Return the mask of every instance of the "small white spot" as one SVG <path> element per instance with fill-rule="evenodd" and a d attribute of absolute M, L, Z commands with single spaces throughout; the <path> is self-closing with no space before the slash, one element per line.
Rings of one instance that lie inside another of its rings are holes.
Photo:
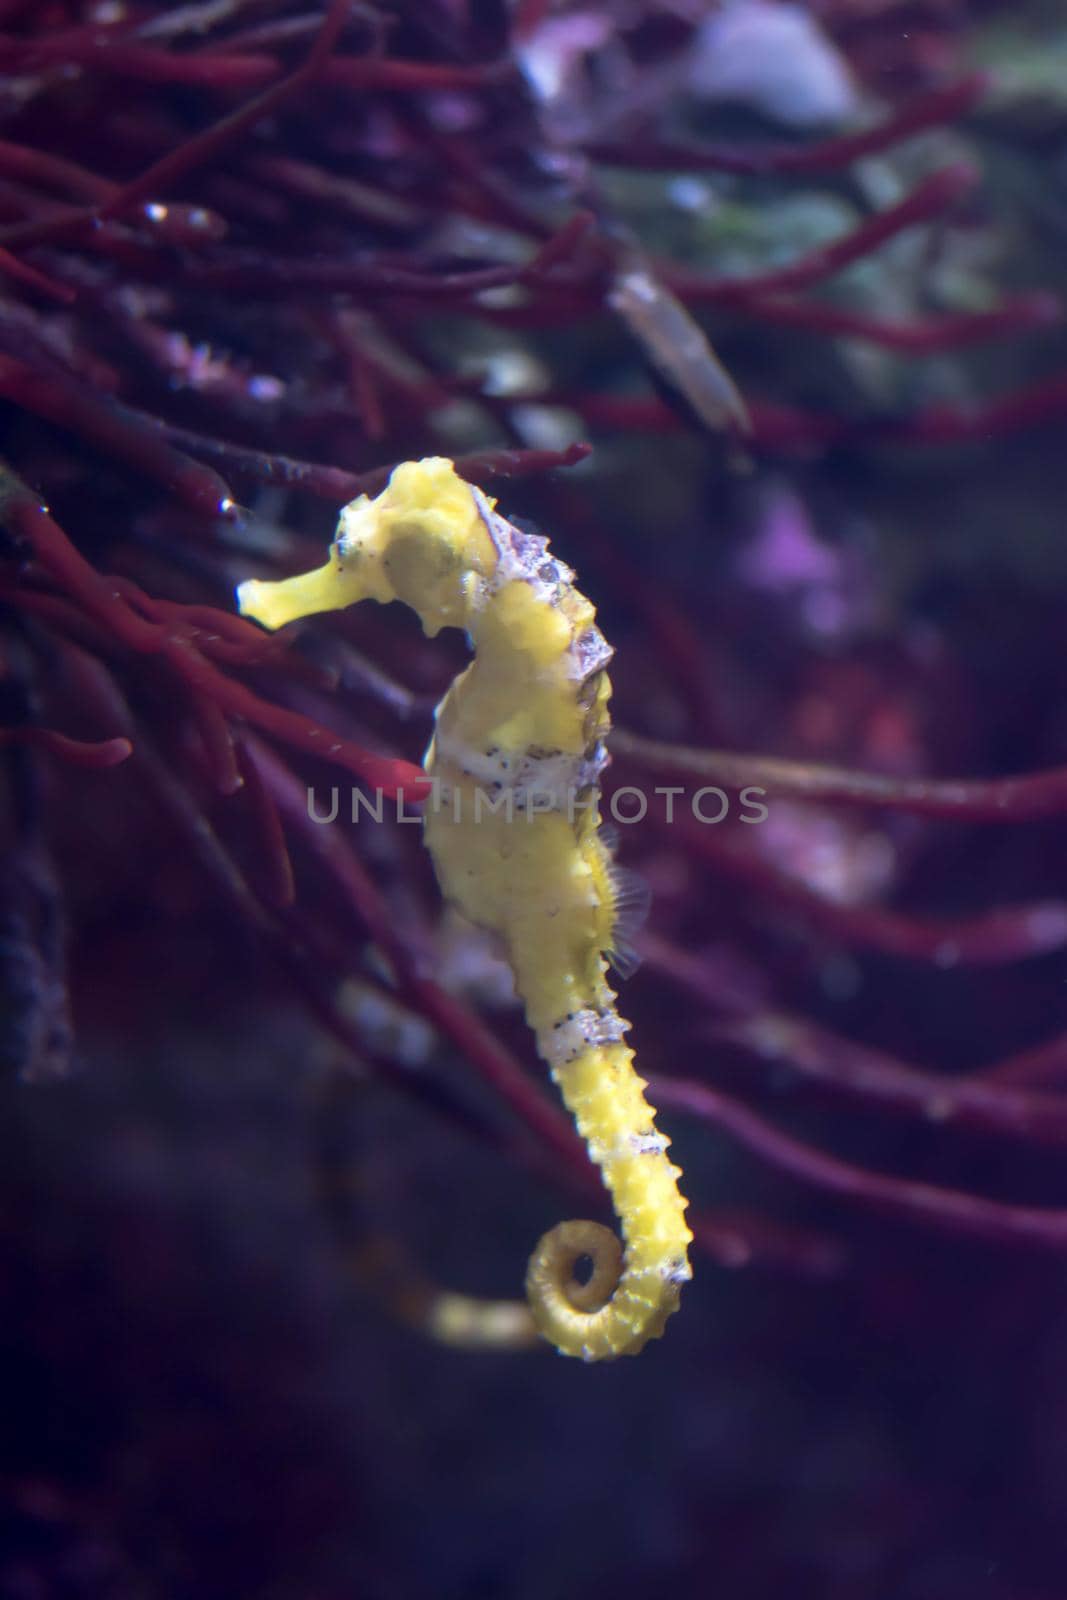
<path fill-rule="evenodd" d="M 280 399 L 285 394 L 285 384 L 277 377 L 265 374 L 255 374 L 248 381 L 247 389 L 250 397 L 258 401 L 267 402 Z"/>
<path fill-rule="evenodd" d="M 648 1134 L 632 1134 L 629 1141 L 631 1149 L 637 1154 L 660 1153 L 668 1148 L 670 1142 L 664 1135 L 655 1132 Z"/>
<path fill-rule="evenodd" d="M 598 1044 L 605 1045 L 622 1041 L 632 1025 L 613 1011 L 599 1014 L 597 1018 L 596 1039 Z"/>
<path fill-rule="evenodd" d="M 672 1262 L 665 1265 L 662 1273 L 664 1280 L 670 1283 L 679 1285 L 691 1280 L 692 1276 L 692 1269 L 687 1260 L 680 1262 Z"/>
<path fill-rule="evenodd" d="M 570 1063 L 597 1044 L 597 1030 L 599 1018 L 596 1012 L 585 1008 L 572 1016 L 561 1020 L 543 1036 L 545 1053 L 550 1066 L 559 1067 Z"/>
<path fill-rule="evenodd" d="M 679 177 L 668 182 L 668 194 L 676 206 L 683 210 L 700 212 L 712 210 L 716 203 L 716 198 L 709 184 L 703 180 L 690 177 Z"/>

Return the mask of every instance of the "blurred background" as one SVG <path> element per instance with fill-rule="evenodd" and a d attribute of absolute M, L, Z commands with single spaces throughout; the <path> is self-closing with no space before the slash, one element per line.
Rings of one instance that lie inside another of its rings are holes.
<path fill-rule="evenodd" d="M 0 1596 L 7 1600 L 244 1596 L 273 1600 L 533 1600 L 709 1594 L 739 1600 L 1060 1600 L 1067 1591 L 1067 743 L 1064 245 L 1067 241 L 1067 20 L 1054 0 L 516 0 L 190 0 L 0 0 L 0 707 L 0 964 L 3 1154 L 0 1163 Z M 635 1359 L 590 1368 L 543 1350 L 447 1349 L 422 1326 L 437 1290 L 515 1297 L 539 1233 L 599 1204 L 495 951 L 442 906 L 416 828 L 346 818 L 352 784 L 411 780 L 464 643 L 373 607 L 301 624 L 273 642 L 234 616 L 233 584 L 320 562 L 344 502 L 381 488 L 392 464 L 433 452 L 551 536 L 615 647 L 613 788 L 724 785 L 730 815 L 710 826 L 659 805 L 619 831 L 619 859 L 651 885 L 653 906 L 621 1004 L 693 1206 L 694 1278 L 664 1336 Z M 342 797 L 335 825 L 308 820 L 307 788 Z M 737 790 L 766 789 L 767 822 L 740 823 Z"/>

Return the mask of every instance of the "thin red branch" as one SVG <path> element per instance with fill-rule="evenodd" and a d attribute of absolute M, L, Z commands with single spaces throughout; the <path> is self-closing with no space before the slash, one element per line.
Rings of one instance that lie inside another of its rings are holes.
<path fill-rule="evenodd" d="M 321 15 L 317 13 L 278 18 L 243 27 L 219 37 L 207 40 L 197 47 L 202 54 L 247 54 L 249 50 L 276 49 L 296 41 L 302 42 L 316 33 L 321 24 Z M 165 17 L 159 17 L 156 24 L 157 30 L 165 23 Z"/>
<path fill-rule="evenodd" d="M 406 199 L 346 174 L 342 175 L 284 153 L 253 155 L 245 161 L 244 168 L 257 182 L 267 185 L 272 192 L 282 191 L 314 204 L 320 211 L 324 208 L 364 224 L 406 232 L 425 222 L 425 214 L 421 207 Z"/>
<path fill-rule="evenodd" d="M 107 38 L 88 35 L 79 39 L 38 37 L 29 41 L 14 40 L 11 36 L 0 37 L 0 55 L 6 70 L 29 72 L 45 66 L 83 68 L 101 77 L 115 76 L 143 83 L 188 85 L 227 92 L 256 86 L 279 75 L 279 63 L 269 55 L 219 56 L 184 53 L 135 44 L 116 43 Z"/>
<path fill-rule="evenodd" d="M 180 634 L 214 660 L 241 666 L 250 666 L 263 664 L 284 665 L 289 659 L 288 641 L 284 635 L 267 633 L 243 617 L 208 606 L 164 600 L 148 594 L 137 584 L 126 578 L 109 575 L 108 581 L 114 594 L 121 596 L 138 615 L 165 628 L 172 635 Z"/>
<path fill-rule="evenodd" d="M 0 744 L 21 744 L 45 749 L 73 766 L 101 769 L 109 768 L 122 763 L 131 755 L 133 747 L 129 739 L 121 736 L 99 741 L 86 741 L 74 738 L 52 729 L 37 727 L 0 727 Z"/>
<path fill-rule="evenodd" d="M 746 396 L 752 429 L 745 443 L 759 451 L 785 454 L 817 452 L 843 446 L 854 449 L 884 447 L 925 449 L 984 441 L 1052 423 L 1067 415 L 1067 375 L 1061 374 L 1009 394 L 969 405 L 931 407 L 900 419 L 883 415 L 854 418 Z M 482 399 L 502 411 L 522 403 L 575 409 L 588 427 L 625 433 L 670 434 L 683 432 L 689 425 L 680 411 L 654 395 L 609 394 L 563 390 L 543 391 Z"/>
<path fill-rule="evenodd" d="M 278 706 L 217 671 L 183 639 L 173 638 L 165 646 L 167 659 L 189 686 L 198 688 L 228 714 L 238 716 L 283 743 L 348 770 L 388 798 L 404 793 L 413 803 L 428 793 L 428 782 L 421 768 L 401 759 L 378 756 L 342 738 L 315 719 Z"/>
<path fill-rule="evenodd" d="M 925 447 L 984 441 L 1062 419 L 1067 413 L 1067 376 L 1061 373 L 1005 395 L 963 406 L 934 406 L 900 420 L 873 422 L 862 430 L 870 436 L 892 443 Z"/>
<path fill-rule="evenodd" d="M 797 328 L 818 335 L 859 339 L 906 355 L 923 356 L 964 348 L 1056 324 L 1063 320 L 1063 305 L 1057 296 L 1046 291 L 1012 297 L 984 311 L 945 314 L 911 321 L 888 320 L 845 309 L 820 301 L 792 301 L 776 299 L 740 300 L 733 309 L 736 315 L 772 325 Z"/>
<path fill-rule="evenodd" d="M 16 257 L 7 249 L 0 247 L 0 272 L 36 290 L 49 298 L 65 304 L 71 304 L 76 298 L 76 291 L 72 288 L 56 281 Z"/>
<path fill-rule="evenodd" d="M 1046 1209 L 1006 1204 L 964 1192 L 868 1171 L 839 1159 L 781 1132 L 740 1102 L 706 1085 L 658 1077 L 648 1084 L 656 1106 L 687 1112 L 720 1130 L 775 1170 L 823 1191 L 830 1192 L 902 1220 L 931 1226 L 942 1231 L 1013 1246 L 1029 1245 L 1059 1253 L 1067 1250 L 1067 1210 Z"/>
<path fill-rule="evenodd" d="M 837 239 L 819 247 L 784 268 L 738 278 L 723 278 L 700 273 L 657 261 L 657 269 L 672 289 L 687 305 L 737 303 L 796 291 L 827 279 L 907 229 L 945 214 L 961 197 L 973 189 L 981 176 L 975 167 L 960 162 L 934 173 L 899 203 L 873 215 Z"/>
<path fill-rule="evenodd" d="M 321 463 L 298 460 L 288 456 L 259 450 L 193 431 L 146 412 L 130 410 L 129 414 L 174 444 L 193 454 L 207 457 L 227 471 L 256 483 L 305 493 L 327 500 L 340 507 L 357 497 L 362 491 L 366 476 Z M 386 476 L 391 468 L 384 468 Z"/>
<path fill-rule="evenodd" d="M 267 903 L 275 908 L 291 907 L 296 902 L 296 888 L 293 866 L 280 816 L 255 758 L 255 743 L 246 737 L 238 737 L 235 741 L 238 762 L 246 799 L 254 825 L 254 834 L 258 847 L 257 855 L 263 866 L 262 894 Z"/>
<path fill-rule="evenodd" d="M 72 160 L 30 146 L 0 139 L 0 174 L 16 178 L 82 201 L 98 203 L 108 199 L 118 186 Z"/>
<path fill-rule="evenodd" d="M 258 483 L 310 494 L 340 507 L 363 494 L 376 494 L 384 487 L 393 468 L 392 463 L 357 473 L 327 465 L 257 450 L 197 433 L 138 410 L 128 414 L 159 431 L 165 438 L 194 454 L 205 455 L 233 474 Z M 468 480 L 481 483 L 490 478 L 518 478 L 576 465 L 591 453 L 592 445 L 576 441 L 560 450 L 497 448 L 469 453 L 455 458 L 456 470 Z"/>
<path fill-rule="evenodd" d="M 771 902 L 801 915 L 805 922 L 839 943 L 945 967 L 1000 965 L 1023 961 L 1067 946 L 1067 903 L 1052 900 L 999 907 L 973 916 L 932 919 L 909 915 L 874 906 L 841 904 L 775 866 L 749 848 L 735 848 L 716 839 L 714 827 L 689 822 L 687 818 L 676 822 L 674 831 L 692 854 L 707 861 L 718 875 L 743 883 Z"/>
<path fill-rule="evenodd" d="M 15 224 L 0 230 L 0 245 L 29 245 L 75 238 L 109 218 L 116 218 L 148 199 L 158 199 L 172 183 L 214 158 L 265 117 L 273 114 L 289 99 L 298 94 L 320 72 L 332 52 L 348 15 L 348 0 L 333 0 L 306 60 L 289 75 L 149 165 L 141 174 L 119 187 L 101 204 L 85 208 L 75 208 L 54 216 Z M 180 58 L 212 61 L 211 57 Z M 216 69 L 220 61 L 225 68 L 226 58 L 217 58 Z"/>
<path fill-rule="evenodd" d="M 378 756 L 336 735 L 319 721 L 271 703 L 223 673 L 202 656 L 187 633 L 161 623 L 148 622 L 139 617 L 120 593 L 83 558 L 47 512 L 9 472 L 4 483 L 3 519 L 14 535 L 30 543 L 41 566 L 127 649 L 162 657 L 190 693 L 205 698 L 227 715 L 240 717 L 285 743 L 346 769 L 391 797 L 404 790 L 413 801 L 427 793 L 427 782 L 420 768 L 400 759 Z"/>
<path fill-rule="evenodd" d="M 298 94 L 318 76 L 335 48 L 349 13 L 349 0 L 331 0 L 322 25 L 304 62 L 282 80 L 155 162 L 108 201 L 99 213 L 101 218 L 116 217 L 142 200 L 158 196 L 178 179 L 184 178 L 229 147 L 243 134 Z"/>
<path fill-rule="evenodd" d="M 447 63 L 383 58 L 369 55 L 364 57 L 335 56 L 325 69 L 324 78 L 327 83 L 358 91 L 397 91 L 474 88 L 503 83 L 516 76 L 514 63 L 508 58 L 481 63 Z"/>
<path fill-rule="evenodd" d="M 217 702 L 203 693 L 195 691 L 189 694 L 189 702 L 212 784 L 219 794 L 229 796 L 237 793 L 244 783 L 239 767 L 231 728 Z"/>
<path fill-rule="evenodd" d="M 281 971 L 295 983 L 314 1017 L 345 1050 L 358 1067 L 369 1060 L 357 1028 L 337 1006 L 337 973 L 319 967 L 289 917 L 283 919 L 264 907 L 194 797 L 144 738 L 139 739 L 136 770 L 147 782 L 161 810 L 183 838 L 192 859 L 199 863 L 226 902 L 236 911 L 240 928 L 251 929 L 277 962 Z M 460 1124 L 469 1127 L 474 1119 L 447 1084 L 419 1073 L 403 1072 L 395 1062 L 375 1062 L 398 1088 L 439 1112 L 446 1111 Z"/>
<path fill-rule="evenodd" d="M 805 145 L 763 145 L 746 148 L 736 145 L 635 140 L 625 145 L 609 142 L 591 143 L 584 148 L 593 159 L 630 168 L 670 171 L 716 171 L 741 175 L 816 173 L 842 169 L 860 158 L 895 146 L 920 131 L 953 123 L 970 111 L 986 94 L 990 81 L 986 74 L 975 73 L 954 84 L 916 96 L 889 117 L 865 130 Z"/>
<path fill-rule="evenodd" d="M 452 270 L 417 270 L 381 257 L 308 259 L 255 252 L 217 253 L 209 259 L 187 261 L 181 265 L 181 281 L 191 287 L 238 292 L 260 298 L 282 297 L 288 300 L 307 291 L 357 294 L 377 297 L 410 295 L 436 302 L 442 299 L 465 299 L 489 290 L 537 282 L 575 248 L 592 223 L 587 213 L 578 213 L 566 221 L 527 262 Z"/>
<path fill-rule="evenodd" d="M 821 300 L 794 300 L 775 297 L 729 299 L 730 317 L 803 330 L 825 337 L 853 338 L 910 356 L 929 355 L 977 345 L 1061 322 L 1064 308 L 1058 296 L 1046 290 L 1012 296 L 983 311 L 941 314 L 908 320 L 871 315 Z M 506 327 L 543 329 L 586 322 L 603 309 L 603 289 L 598 279 L 585 283 L 546 283 L 538 297 L 518 306 L 458 306 L 456 311 Z M 675 285 L 678 300 L 686 302 L 685 286 Z M 705 284 L 717 284 L 723 280 L 706 279 Z"/>
<path fill-rule="evenodd" d="M 1067 811 L 1067 767 L 1003 778 L 983 779 L 900 778 L 808 763 L 716 750 L 705 750 L 660 743 L 616 727 L 611 738 L 614 752 L 648 770 L 691 776 L 732 789 L 753 785 L 764 788 L 769 796 L 786 795 L 832 804 L 869 807 L 969 822 L 1010 823 L 1047 817 Z"/>
<path fill-rule="evenodd" d="M 1009 1086 L 1062 1085 L 1067 1079 L 1067 1033 L 1060 1033 L 1040 1044 L 997 1061 L 979 1070 L 974 1076 L 986 1082 Z"/>
<path fill-rule="evenodd" d="M 25 364 L 0 355 L 0 396 L 79 436 L 161 484 L 198 515 L 215 518 L 229 514 L 234 507 L 226 484 L 214 471 L 175 450 L 159 434 L 113 398 L 95 392 L 71 378 L 39 373 Z"/>
<path fill-rule="evenodd" d="M 119 194 L 121 185 L 67 158 L 10 141 L 0 140 L 0 175 L 18 179 L 37 188 L 54 190 L 92 207 L 102 206 Z M 139 226 L 148 228 L 154 236 L 176 244 L 222 238 L 227 230 L 224 220 L 204 207 L 172 202 L 166 206 L 155 204 L 143 206 L 135 216 Z M 61 214 L 69 221 L 70 211 Z"/>
<path fill-rule="evenodd" d="M 855 421 L 829 413 L 809 412 L 774 403 L 756 403 L 751 406 L 756 444 L 770 450 L 820 449 L 842 444 L 857 446 L 887 444 L 900 447 L 925 448 L 984 442 L 1061 420 L 1067 413 L 1067 375 L 1060 373 L 1004 395 L 963 405 L 937 405 L 901 418 L 872 417 Z M 669 407 L 660 407 L 669 416 Z M 658 425 L 666 426 L 666 417 Z"/>
<path fill-rule="evenodd" d="M 952 1077 L 911 1066 L 880 1050 L 840 1036 L 802 1018 L 770 1011 L 715 1024 L 714 1035 L 746 1050 L 760 1060 L 785 1065 L 800 1076 L 844 1094 L 860 1105 L 910 1114 L 939 1125 L 953 1125 L 995 1135 L 1060 1146 L 1067 1144 L 1067 1098 L 998 1085 L 980 1075 Z"/>
<path fill-rule="evenodd" d="M 848 1094 L 935 1121 L 954 1121 L 981 1131 L 1058 1143 L 1067 1120 L 1067 1100 L 1061 1095 L 1015 1093 L 1030 1087 L 1056 1083 L 1067 1075 L 1067 1033 L 1061 1033 L 1032 1048 L 961 1075 L 948 1076 L 927 1071 L 796 1017 L 772 1010 L 767 979 L 762 970 L 749 972 L 734 959 L 719 966 L 709 955 L 691 951 L 651 931 L 643 931 L 638 944 L 644 965 L 727 1021 L 716 1025 L 716 1037 L 730 1039 L 763 1059 L 783 1059 L 801 1074 Z M 1052 1128 L 1043 1125 L 1048 1114 Z"/>

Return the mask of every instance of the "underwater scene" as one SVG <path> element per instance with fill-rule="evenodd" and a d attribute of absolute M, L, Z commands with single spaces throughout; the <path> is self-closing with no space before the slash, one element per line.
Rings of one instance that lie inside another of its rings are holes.
<path fill-rule="evenodd" d="M 1067 1600 L 1067 4 L 1049 0 L 0 0 L 0 1600 Z"/>

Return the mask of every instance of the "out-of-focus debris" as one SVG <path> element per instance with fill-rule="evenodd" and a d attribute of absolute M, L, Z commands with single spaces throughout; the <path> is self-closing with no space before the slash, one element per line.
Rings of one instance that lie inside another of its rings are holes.
<path fill-rule="evenodd" d="M 691 91 L 706 101 L 740 103 L 780 123 L 799 128 L 816 128 L 841 122 L 857 114 L 861 100 L 846 61 L 805 7 L 775 0 L 732 0 L 707 18 L 698 31 L 692 53 L 688 79 Z"/>
<path fill-rule="evenodd" d="M 749 433 L 752 425 L 742 395 L 698 323 L 638 252 L 627 252 L 615 278 L 609 301 L 641 346 L 656 371 L 684 397 L 701 422 L 714 432 L 734 430 Z"/>

